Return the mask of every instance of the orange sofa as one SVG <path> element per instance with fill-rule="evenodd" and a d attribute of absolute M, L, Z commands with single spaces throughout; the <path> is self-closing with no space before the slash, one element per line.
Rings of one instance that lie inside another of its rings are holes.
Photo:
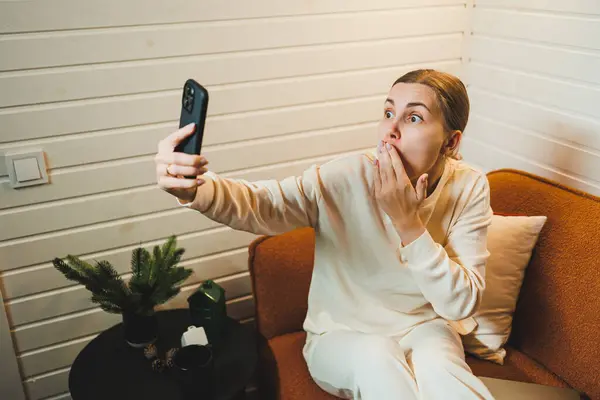
<path fill-rule="evenodd" d="M 498 213 L 528 215 L 546 215 L 548 219 L 541 233 L 527 269 L 516 310 L 505 362 L 502 366 L 467 355 L 467 361 L 476 375 L 576 389 L 593 399 L 600 399 L 600 198 L 578 191 L 530 174 L 515 170 L 500 170 L 488 174 L 493 210 Z M 312 229 L 300 229 L 282 235 L 257 238 L 249 247 L 249 266 L 254 290 L 260 357 L 258 384 L 261 399 L 302 400 L 334 399 L 312 382 L 301 352 L 306 337 L 301 327 L 307 310 L 307 298 L 314 258 L 314 233 Z"/>

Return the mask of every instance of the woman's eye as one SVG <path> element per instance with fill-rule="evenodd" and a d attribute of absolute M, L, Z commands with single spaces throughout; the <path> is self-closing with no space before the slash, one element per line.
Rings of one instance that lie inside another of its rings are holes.
<path fill-rule="evenodd" d="M 385 111 L 384 115 L 386 119 L 392 119 L 394 116 L 392 112 L 388 110 L 386 111 Z"/>
<path fill-rule="evenodd" d="M 423 119 L 419 116 L 415 114 L 412 114 L 410 117 L 410 122 L 414 123 L 418 123 L 423 121 Z"/>

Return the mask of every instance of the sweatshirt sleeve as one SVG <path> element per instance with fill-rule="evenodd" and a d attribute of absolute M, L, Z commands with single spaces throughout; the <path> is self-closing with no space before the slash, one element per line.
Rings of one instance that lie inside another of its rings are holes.
<path fill-rule="evenodd" d="M 460 215 L 449 231 L 447 244 L 443 247 L 434 241 L 430 234 L 426 231 L 417 239 L 405 247 L 400 248 L 401 259 L 406 263 L 424 296 L 432 305 L 437 314 L 448 320 L 456 321 L 468 318 L 475 313 L 480 303 L 482 292 L 485 287 L 485 265 L 489 256 L 487 248 L 487 230 L 492 218 L 492 213 L 489 197 L 489 185 L 485 176 L 481 176 L 475 184 Z"/>
<path fill-rule="evenodd" d="M 282 180 L 266 180 L 250 182 L 246 180 L 223 178 L 212 172 L 205 174 L 214 182 L 214 195 L 209 207 L 202 213 L 209 218 L 237 230 L 245 231 L 261 235 L 273 235 L 287 232 L 300 227 L 314 227 L 318 218 L 318 203 L 320 199 L 320 186 L 319 167 L 315 165 L 306 170 L 302 175 L 288 177 Z"/>

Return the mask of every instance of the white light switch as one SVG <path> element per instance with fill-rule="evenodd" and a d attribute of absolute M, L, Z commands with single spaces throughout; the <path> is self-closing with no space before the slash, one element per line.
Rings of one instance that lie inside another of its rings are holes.
<path fill-rule="evenodd" d="M 39 149 L 23 149 L 23 150 L 7 153 L 4 155 L 6 166 L 10 180 L 11 187 L 18 188 L 43 184 L 49 183 L 45 158 L 43 150 Z"/>
<path fill-rule="evenodd" d="M 26 158 L 14 160 L 13 161 L 16 179 L 19 182 L 25 182 L 33 180 L 40 179 L 41 175 L 39 167 L 37 158 L 34 157 L 30 158 Z"/>

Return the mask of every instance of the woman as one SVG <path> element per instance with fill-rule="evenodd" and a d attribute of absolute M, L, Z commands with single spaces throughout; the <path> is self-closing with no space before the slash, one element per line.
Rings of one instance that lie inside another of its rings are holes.
<path fill-rule="evenodd" d="M 486 176 L 459 160 L 456 154 L 469 116 L 469 100 L 463 83 L 452 75 L 432 70 L 418 70 L 407 73 L 393 84 L 385 101 L 379 126 L 377 150 L 367 154 L 347 156 L 307 169 L 301 176 L 256 182 L 224 179 L 206 169 L 204 157 L 173 153 L 174 146 L 193 131 L 193 127 L 182 128 L 161 142 L 156 158 L 159 187 L 177 197 L 180 203 L 197 210 L 212 219 L 236 229 L 271 235 L 306 226 L 314 227 L 316 233 L 315 264 L 309 295 L 309 308 L 304 324 L 307 338 L 303 353 L 312 377 L 321 388 L 339 397 L 359 399 L 453 399 L 492 398 L 486 387 L 474 376 L 466 363 L 459 333 L 466 334 L 475 326 L 471 316 L 477 309 L 484 286 L 484 269 L 487 258 L 486 237 L 492 214 Z M 184 180 L 184 175 L 199 175 L 198 179 Z"/>

